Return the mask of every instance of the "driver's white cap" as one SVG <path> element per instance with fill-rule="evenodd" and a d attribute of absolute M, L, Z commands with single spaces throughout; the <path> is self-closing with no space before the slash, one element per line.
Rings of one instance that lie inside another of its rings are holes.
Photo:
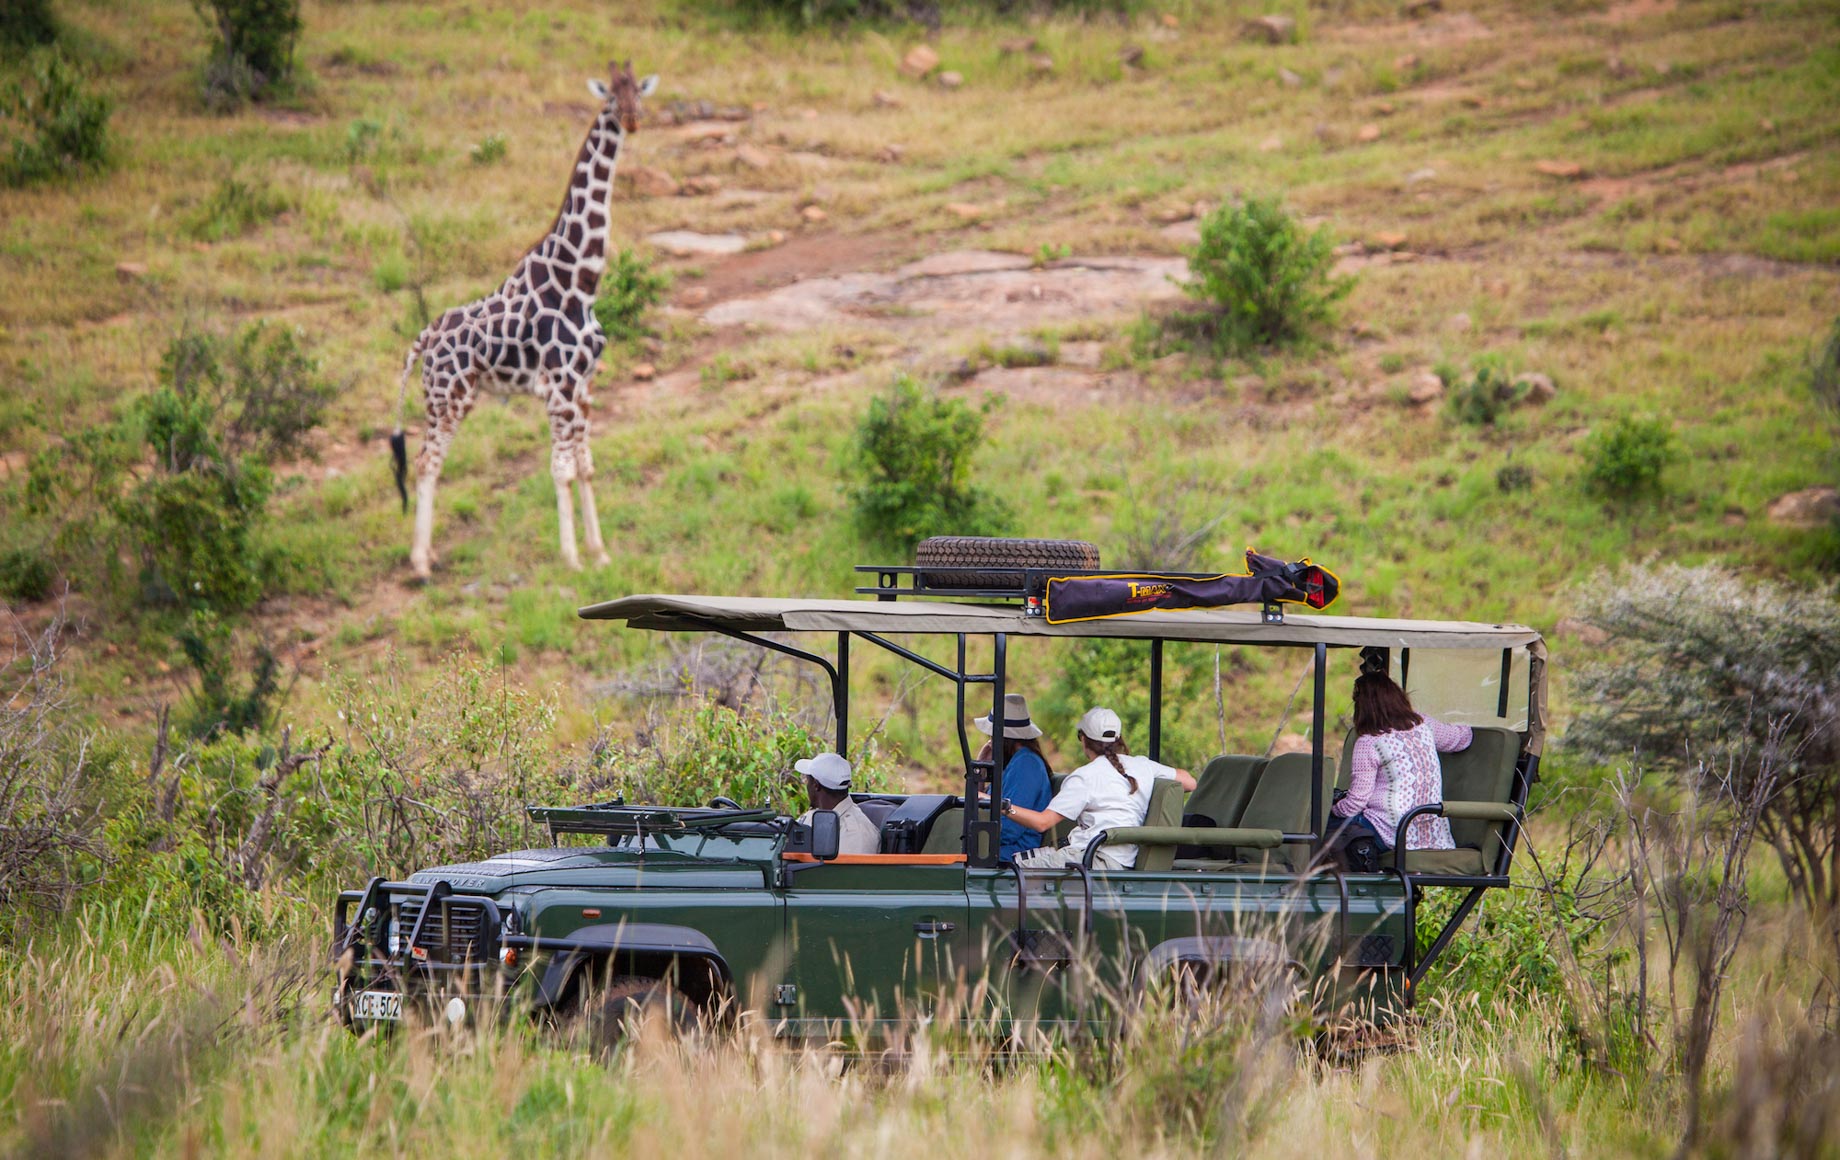
<path fill-rule="evenodd" d="M 1094 741 L 1107 742 L 1120 740 L 1122 733 L 1122 726 L 1119 716 L 1109 708 L 1095 707 L 1086 712 L 1078 723 L 1078 731 L 1084 736 Z"/>
<path fill-rule="evenodd" d="M 793 768 L 798 772 L 811 777 L 820 785 L 834 791 L 844 791 L 849 789 L 853 772 L 851 764 L 837 753 L 825 752 L 813 757 L 796 761 Z"/>

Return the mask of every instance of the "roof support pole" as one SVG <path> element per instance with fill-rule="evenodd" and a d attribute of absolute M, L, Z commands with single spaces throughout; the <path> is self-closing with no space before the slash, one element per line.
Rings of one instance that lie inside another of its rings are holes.
<path fill-rule="evenodd" d="M 994 636 L 993 681 L 991 719 L 992 724 L 989 823 L 992 831 L 991 846 L 988 854 L 994 865 L 999 853 L 1000 842 L 1001 804 L 1003 797 L 1003 776 L 1006 764 L 1005 703 L 1007 648 L 1007 634 L 997 632 Z M 980 850 L 973 852 L 980 855 L 984 853 Z"/>
<path fill-rule="evenodd" d="M 1164 659 L 1164 641 L 1158 637 L 1150 641 L 1150 664 L 1148 757 L 1153 761 L 1161 762 L 1163 665 Z"/>
<path fill-rule="evenodd" d="M 841 756 L 848 757 L 848 740 L 849 664 L 850 634 L 846 631 L 837 632 L 836 673 L 832 688 L 836 735 L 836 752 Z"/>
<path fill-rule="evenodd" d="M 1312 727 L 1311 814 L 1306 830 L 1312 835 L 1313 853 L 1319 851 L 1326 827 L 1323 820 L 1323 780 L 1325 749 L 1326 669 L 1327 646 L 1320 642 L 1314 645 Z"/>

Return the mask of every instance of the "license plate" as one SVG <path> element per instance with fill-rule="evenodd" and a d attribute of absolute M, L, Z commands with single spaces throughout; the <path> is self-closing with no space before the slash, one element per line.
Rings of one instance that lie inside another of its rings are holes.
<path fill-rule="evenodd" d="M 368 1021 L 402 1021 L 402 995 L 398 992 L 372 991 L 362 991 L 355 994 L 351 1001 L 352 1019 Z"/>

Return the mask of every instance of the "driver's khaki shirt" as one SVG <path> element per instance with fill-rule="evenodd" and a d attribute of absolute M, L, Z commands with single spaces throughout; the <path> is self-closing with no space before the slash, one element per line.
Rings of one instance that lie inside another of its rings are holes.
<path fill-rule="evenodd" d="M 845 798 L 834 811 L 839 816 L 840 830 L 839 854 L 879 854 L 880 838 L 878 828 L 852 799 Z M 808 825 L 815 810 L 809 810 L 797 820 Z"/>

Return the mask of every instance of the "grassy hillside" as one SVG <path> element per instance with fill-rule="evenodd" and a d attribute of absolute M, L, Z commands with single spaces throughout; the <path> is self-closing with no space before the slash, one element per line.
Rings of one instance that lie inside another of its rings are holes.
<path fill-rule="evenodd" d="M 870 401 L 904 371 L 989 411 L 976 480 L 1007 501 L 1018 533 L 1094 539 L 1110 563 L 1149 563 L 1197 528 L 1194 566 L 1230 567 L 1247 544 L 1338 570 L 1347 612 L 1559 625 L 1578 581 L 1628 561 L 1721 562 L 1800 583 L 1832 575 L 1840 531 L 1772 518 L 1776 498 L 1834 480 L 1832 421 L 1806 390 L 1806 355 L 1840 310 L 1840 14 L 1827 0 L 1445 0 L 1444 4 L 1191 2 L 1007 18 L 949 7 L 941 30 L 894 24 L 799 29 L 694 0 L 512 3 L 306 2 L 296 87 L 283 99 L 213 116 L 197 97 L 208 34 L 187 0 L 60 0 L 64 45 L 116 104 L 108 169 L 0 194 L 0 550 L 41 554 L 70 585 L 67 678 L 123 786 L 141 786 L 157 713 L 197 688 L 180 637 L 188 618 L 105 576 L 78 509 L 34 504 L 25 479 L 149 395 L 174 336 L 266 320 L 294 328 L 339 390 L 308 457 L 280 466 L 265 547 L 289 562 L 266 601 L 228 623 L 238 669 L 264 641 L 282 663 L 281 724 L 350 740 L 358 685 L 408 711 L 439 681 L 533 688 L 558 769 L 601 740 L 643 748 L 677 727 L 673 695 L 720 684 L 778 701 L 822 734 L 825 704 L 793 667 L 575 619 L 577 605 L 635 591 L 847 594 L 854 564 L 878 559 L 851 519 L 855 427 Z M 949 1149 L 972 1124 L 1002 1123 L 1018 1150 L 1186 1153 L 1215 1147 L 1344 1154 L 1471 1144 L 1657 1156 L 1675 1140 L 1675 1089 L 1589 1066 L 1537 926 L 1544 897 L 1525 891 L 1463 949 L 1495 964 L 1452 993 L 1487 1025 L 1434 1009 L 1398 1057 L 1268 1075 L 1242 1054 L 1202 1059 L 1215 1086 L 1259 1109 L 1223 1126 L 1183 1075 L 1046 1063 L 929 1062 L 903 1079 L 832 1081 L 829 1061 L 700 1048 L 631 1057 L 616 1071 L 530 1041 L 351 1043 L 296 999 L 323 988 L 314 945 L 328 888 L 313 861 L 228 925 L 178 914 L 193 863 L 172 860 L 169 880 L 40 932 L 7 969 L 0 1136 L 10 1146 L 92 1152 L 395 1152 L 467 1139 L 731 1153 L 773 1124 L 777 1150 L 862 1151 L 901 1138 Z M 529 398 L 482 405 L 464 425 L 440 486 L 435 580 L 414 586 L 384 439 L 396 420 L 397 373 L 420 316 L 489 292 L 549 223 L 592 108 L 584 83 L 626 57 L 663 81 L 623 167 L 613 231 L 674 279 L 651 341 L 610 348 L 595 386 L 596 492 L 613 562 L 575 574 L 560 563 L 543 414 Z M 1336 237 L 1355 288 L 1321 343 L 1224 362 L 1159 340 L 1160 305 L 1076 292 L 1106 258 L 1180 257 L 1207 208 L 1273 194 Z M 1760 930 L 1746 946 L 1710 1071 L 1748 1108 L 1733 1078 L 1795 1036 L 1825 953 L 1762 870 Z M 1301 675 L 1297 658 L 1175 647 L 1169 752 L 1185 764 L 1270 743 Z M 1038 258 L 1005 296 L 861 299 L 792 329 L 706 323 L 710 308 L 964 249 Z M 857 650 L 855 734 L 916 789 L 955 776 L 950 691 Z M 1677 452 L 1655 495 L 1611 500 L 1585 487 L 1596 437 L 1626 416 L 1662 421 Z M 1477 427 L 1414 395 L 1440 370 L 1454 392 L 1486 364 L 1550 377 L 1556 393 Z M 1058 718 L 1105 659 L 1028 641 L 1012 648 L 1012 678 Z M 746 237 L 733 257 L 669 257 L 642 239 L 677 227 Z M 248 781 L 258 741 L 208 748 L 191 769 Z M 899 62 L 924 41 L 962 84 L 907 76 Z M 627 182 L 640 165 L 706 192 L 651 197 Z M 1566 667 L 1593 646 L 1562 631 L 1552 641 L 1561 718 Z M 1295 20 L 1295 42 L 1270 44 L 1244 26 L 1272 10 Z M 46 624 L 56 600 L 14 606 L 26 626 Z M 454 675 L 452 653 L 502 666 Z M 719 1117 L 682 1093 L 725 1092 Z"/>

